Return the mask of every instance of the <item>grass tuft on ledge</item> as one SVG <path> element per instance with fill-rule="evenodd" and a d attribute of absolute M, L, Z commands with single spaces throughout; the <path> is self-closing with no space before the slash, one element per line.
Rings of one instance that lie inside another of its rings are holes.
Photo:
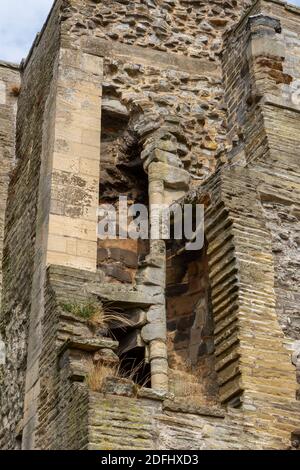
<path fill-rule="evenodd" d="M 84 320 L 88 321 L 91 324 L 96 327 L 110 329 L 111 327 L 115 327 L 124 328 L 132 326 L 132 323 L 129 318 L 114 310 L 109 307 L 109 305 L 104 304 L 100 301 L 89 300 L 85 302 L 66 302 L 59 304 L 64 311 Z"/>

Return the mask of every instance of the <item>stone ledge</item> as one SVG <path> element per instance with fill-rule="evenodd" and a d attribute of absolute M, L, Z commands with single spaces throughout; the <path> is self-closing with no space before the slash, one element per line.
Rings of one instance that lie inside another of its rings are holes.
<path fill-rule="evenodd" d="M 221 78 L 220 73 L 216 65 L 208 60 L 195 58 L 170 52 L 159 51 L 135 45 L 130 45 L 126 44 L 99 38 L 90 38 L 82 38 L 81 42 L 81 46 L 84 52 L 101 57 L 115 57 L 125 61 L 134 61 L 135 63 L 150 64 L 153 68 L 153 64 L 160 68 L 173 68 L 190 73 L 198 73 L 209 79 L 210 78 Z"/>
<path fill-rule="evenodd" d="M 129 304 L 130 306 L 141 307 L 146 307 L 157 303 L 155 299 L 152 295 L 146 295 L 145 288 L 140 290 L 135 290 L 132 288 L 117 284 L 100 284 L 102 285 L 94 284 L 89 284 L 87 288 L 89 293 L 97 296 L 104 300 L 106 300 L 124 305 Z"/>
<path fill-rule="evenodd" d="M 119 343 L 108 338 L 73 338 L 75 339 L 70 339 L 65 342 L 61 347 L 59 351 L 58 356 L 60 356 L 66 351 L 70 349 L 74 349 L 82 351 L 91 352 L 96 352 L 102 349 L 106 349 L 117 350 L 119 346 Z"/>
<path fill-rule="evenodd" d="M 197 406 L 177 401 L 172 401 L 166 400 L 163 404 L 163 411 L 168 411 L 180 413 L 191 414 L 197 415 L 217 418 L 224 419 L 226 414 L 221 409 L 205 407 L 206 406 Z"/>
<path fill-rule="evenodd" d="M 55 285 L 58 283 L 63 285 L 67 285 L 71 283 L 83 283 L 84 285 L 89 282 L 101 282 L 101 275 L 97 272 L 92 272 L 84 270 L 52 264 L 48 266 L 48 273 L 50 281 Z"/>
<path fill-rule="evenodd" d="M 162 401 L 169 400 L 173 400 L 175 396 L 171 393 L 164 391 L 156 390 L 149 388 L 142 388 L 138 390 L 137 395 L 138 398 L 153 400 Z"/>

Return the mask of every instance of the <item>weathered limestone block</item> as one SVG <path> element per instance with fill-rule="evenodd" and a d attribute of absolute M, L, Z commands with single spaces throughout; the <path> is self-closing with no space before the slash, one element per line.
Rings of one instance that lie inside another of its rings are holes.
<path fill-rule="evenodd" d="M 77 338 L 71 339 L 65 342 L 62 347 L 60 354 L 62 354 L 65 350 L 69 349 L 73 349 L 90 352 L 96 352 L 100 350 L 105 349 L 117 350 L 119 345 L 117 341 L 114 341 L 109 338 L 104 338 L 98 337 L 100 338 Z"/>
<path fill-rule="evenodd" d="M 82 351 L 74 349 L 67 349 L 60 354 L 58 364 L 60 370 L 67 376 L 67 380 L 69 380 L 72 382 L 77 382 L 81 383 L 85 382 L 89 374 L 90 357 L 87 351 Z"/>
<path fill-rule="evenodd" d="M 113 377 L 109 377 L 105 379 L 105 382 L 103 386 L 103 392 L 104 394 L 121 396 L 126 397 L 133 397 L 135 393 L 135 386 L 132 380 L 126 379 Z"/>
<path fill-rule="evenodd" d="M 158 149 L 156 149 L 151 152 L 147 158 L 144 163 L 144 168 L 147 169 L 152 162 L 160 162 L 169 165 L 173 167 L 182 168 L 183 164 L 178 156 L 174 154 L 164 150 Z"/>
<path fill-rule="evenodd" d="M 104 98 L 102 101 L 102 110 L 107 112 L 112 115 L 122 116 L 123 118 L 127 118 L 129 117 L 129 113 L 126 107 L 119 101 L 115 99 L 109 98 Z"/>
<path fill-rule="evenodd" d="M 147 343 L 148 343 L 155 340 L 159 340 L 161 339 L 165 341 L 166 335 L 166 328 L 165 324 L 162 319 L 162 321 L 160 322 L 153 322 L 143 327 L 142 332 L 141 332 L 143 340 Z M 165 351 L 163 355 L 166 355 Z"/>
<path fill-rule="evenodd" d="M 139 273 L 136 278 L 136 280 L 137 284 L 142 285 L 152 285 L 157 286 L 164 287 L 165 283 L 165 271 L 159 267 L 148 266 L 139 272 Z"/>
<path fill-rule="evenodd" d="M 100 285 L 90 283 L 87 288 L 89 293 L 96 295 L 100 298 L 120 305 L 136 307 L 147 307 L 153 304 L 158 302 L 142 288 L 142 286 L 135 288 L 128 286 L 116 284 L 116 285 L 109 284 L 105 285 L 105 284 Z"/>
<path fill-rule="evenodd" d="M 171 166 L 164 163 L 156 163 L 152 165 L 152 169 L 151 178 L 160 178 L 165 183 L 166 187 L 173 189 L 179 190 L 183 189 L 184 190 L 189 190 L 190 176 L 188 172 L 182 169 Z"/>
<path fill-rule="evenodd" d="M 117 354 L 111 349 L 106 349 L 106 348 L 98 351 L 94 354 L 93 359 L 94 363 L 99 363 L 107 365 L 115 365 L 119 363 L 119 358 Z"/>
<path fill-rule="evenodd" d="M 156 390 L 148 388 L 140 388 L 137 393 L 137 397 L 147 399 L 161 401 L 169 400 L 173 400 L 174 399 L 174 395 L 168 392 L 161 390 Z"/>
<path fill-rule="evenodd" d="M 225 412 L 221 409 L 215 408 L 196 407 L 188 403 L 185 403 L 177 400 L 173 401 L 167 400 L 163 402 L 163 410 L 184 413 L 189 413 L 197 415 L 205 416 L 209 416 L 224 419 L 225 417 Z"/>
<path fill-rule="evenodd" d="M 97 236 L 94 228 L 97 221 L 97 209 L 99 197 L 98 185 L 100 165 L 101 97 L 102 93 L 101 84 L 103 69 L 103 60 L 81 52 L 77 53 L 61 49 L 60 54 L 60 68 L 58 78 L 58 87 L 56 114 L 59 119 L 55 123 L 54 148 L 51 193 L 51 200 L 49 224 L 49 234 L 47 262 L 51 264 L 58 264 L 96 271 L 97 246 Z"/>
<path fill-rule="evenodd" d="M 273 35 L 274 32 L 281 33 L 282 29 L 281 24 L 279 19 L 260 13 L 249 17 L 248 21 L 247 28 L 259 36 L 260 35 Z"/>
<path fill-rule="evenodd" d="M 178 147 L 177 139 L 171 134 L 163 134 L 159 131 L 153 133 L 150 138 L 146 139 L 144 145 L 144 149 L 141 153 L 141 157 L 144 161 L 151 153 L 157 149 L 163 151 L 176 154 Z"/>

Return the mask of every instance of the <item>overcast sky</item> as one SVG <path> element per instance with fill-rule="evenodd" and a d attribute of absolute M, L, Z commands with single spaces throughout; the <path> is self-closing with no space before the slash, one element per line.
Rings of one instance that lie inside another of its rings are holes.
<path fill-rule="evenodd" d="M 22 58 L 26 56 L 37 32 L 39 32 L 53 3 L 53 0 L 0 0 L 0 59 L 18 63 Z M 300 0 L 290 0 L 290 2 L 300 6 Z"/>
<path fill-rule="evenodd" d="M 26 56 L 34 39 L 37 32 L 39 32 L 48 14 L 53 3 L 53 0 L 0 0 L 0 59 L 18 63 L 22 58 Z"/>

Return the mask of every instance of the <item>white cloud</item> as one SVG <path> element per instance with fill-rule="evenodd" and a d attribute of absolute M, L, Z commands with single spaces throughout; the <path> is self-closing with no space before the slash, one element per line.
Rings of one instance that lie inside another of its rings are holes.
<path fill-rule="evenodd" d="M 40 31 L 54 0 L 0 0 L 0 59 L 19 63 L 21 59 L 26 56 L 31 46 L 36 34 Z M 290 2 L 300 6 L 300 0 L 290 0 Z"/>
<path fill-rule="evenodd" d="M 53 0 L 0 0 L 0 59 L 18 63 L 22 58 L 26 56 L 31 46 L 36 34 L 40 31 L 53 3 Z"/>

